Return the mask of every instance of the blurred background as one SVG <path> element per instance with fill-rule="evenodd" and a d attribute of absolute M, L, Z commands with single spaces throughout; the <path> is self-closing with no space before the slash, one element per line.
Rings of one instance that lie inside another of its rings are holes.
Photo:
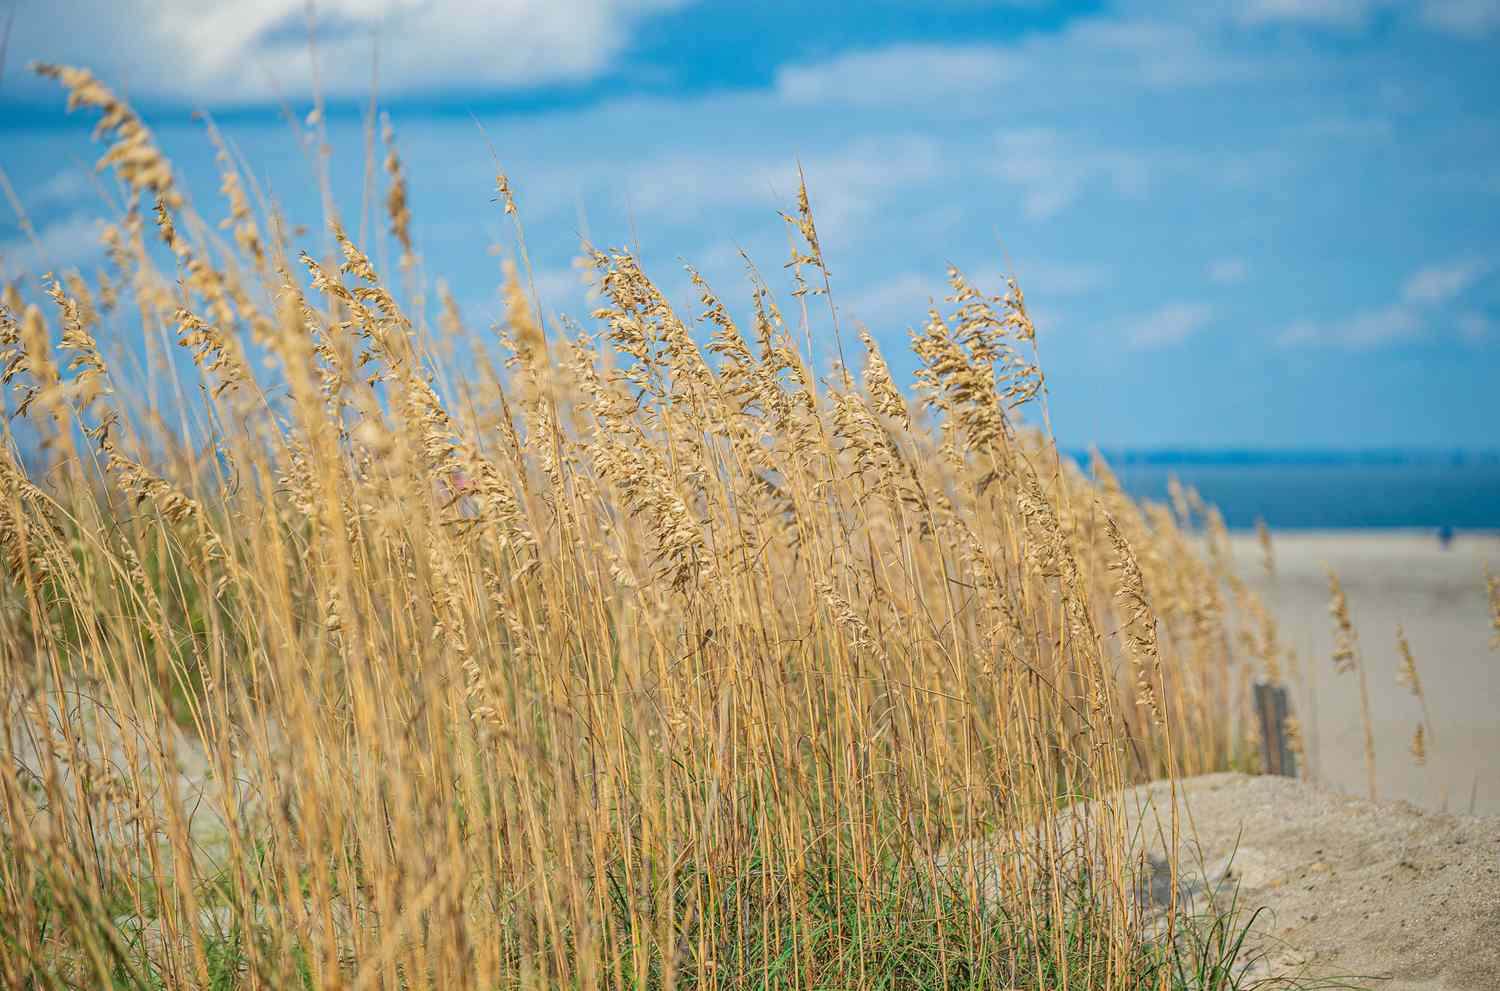
<path fill-rule="evenodd" d="M 1058 443 L 1074 452 L 1102 448 L 1133 493 L 1160 499 L 1175 476 L 1221 507 L 1250 575 L 1272 602 L 1304 669 L 1297 702 L 1309 728 L 1312 771 L 1357 789 L 1363 760 L 1353 686 L 1333 676 L 1325 567 L 1344 577 L 1371 673 L 1383 790 L 1430 806 L 1500 811 L 1500 664 L 1490 651 L 1483 568 L 1500 558 L 1500 178 L 1500 4 L 1489 0 L 1242 0 L 1234 3 L 1046 2 L 693 3 L 686 0 L 327 0 L 311 10 L 302 0 L 0 0 L 7 39 L 0 76 L 0 155 L 10 203 L 0 214 L 0 273 L 6 279 L 101 263 L 96 224 L 119 194 L 95 171 L 90 119 L 65 115 L 59 90 L 24 70 L 35 59 L 89 66 L 142 110 L 206 217 L 224 215 L 200 110 L 213 116 L 266 195 L 303 227 L 309 251 L 327 248 L 317 174 L 325 160 L 338 213 L 366 245 L 385 237 L 371 108 L 388 115 L 406 169 L 422 286 L 444 279 L 470 323 L 483 327 L 500 312 L 496 289 L 510 229 L 496 201 L 492 149 L 514 185 L 544 307 L 586 319 L 586 289 L 574 264 L 581 243 L 636 246 L 649 272 L 690 313 L 699 309 L 681 263 L 693 263 L 726 300 L 748 300 L 741 250 L 784 286 L 788 236 L 775 211 L 791 208 L 804 169 L 841 316 L 868 326 L 905 382 L 913 367 L 904 341 L 955 264 L 992 292 L 1014 273 L 1036 319 Z M 1416 710 L 1396 679 L 1398 621 L 1428 676 L 1435 731 L 1428 767 L 1417 768 L 1405 749 Z M 1248 530 L 1260 519 L 1274 531 L 1271 569 Z"/>

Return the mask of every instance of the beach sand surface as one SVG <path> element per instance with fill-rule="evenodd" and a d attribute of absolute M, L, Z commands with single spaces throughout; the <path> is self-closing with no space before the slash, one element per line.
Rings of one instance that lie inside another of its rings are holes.
<path fill-rule="evenodd" d="M 1432 532 L 1374 531 L 1312 532 L 1284 531 L 1272 533 L 1272 572 L 1265 572 L 1261 545 L 1252 533 L 1231 538 L 1239 572 L 1275 615 L 1283 644 L 1295 652 L 1299 676 L 1292 683 L 1293 708 L 1306 733 L 1310 777 L 1345 793 L 1368 797 L 1357 675 L 1336 673 L 1332 660 L 1334 637 L 1327 570 L 1331 568 L 1343 584 L 1368 679 L 1375 742 L 1377 798 L 1405 800 L 1428 810 L 1500 815 L 1500 652 L 1490 646 L 1493 631 L 1484 576 L 1485 565 L 1500 574 L 1500 535 L 1459 534 L 1445 550 Z M 1426 695 L 1432 726 L 1425 767 L 1417 765 L 1409 749 L 1423 710 L 1399 680 L 1398 623 L 1405 629 Z"/>

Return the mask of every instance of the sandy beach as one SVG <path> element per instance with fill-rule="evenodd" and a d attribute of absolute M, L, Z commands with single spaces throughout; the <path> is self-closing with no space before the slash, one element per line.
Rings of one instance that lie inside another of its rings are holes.
<path fill-rule="evenodd" d="M 1267 576 L 1255 535 L 1234 536 L 1234 553 L 1241 573 L 1275 614 L 1284 644 L 1296 652 L 1301 678 L 1293 687 L 1294 708 L 1306 731 L 1311 777 L 1343 792 L 1363 796 L 1367 792 L 1357 676 L 1337 674 L 1332 663 L 1333 637 L 1326 570 L 1332 567 L 1343 583 L 1369 679 L 1379 799 L 1401 799 L 1431 810 L 1500 815 L 1500 652 L 1489 648 L 1492 631 L 1483 576 L 1486 564 L 1500 573 L 1500 535 L 1460 535 L 1444 550 L 1431 532 L 1371 531 L 1273 533 L 1274 572 Z M 1408 746 L 1422 714 L 1418 703 L 1398 680 L 1397 623 L 1404 627 L 1427 695 L 1434 730 L 1426 766 L 1416 766 Z"/>

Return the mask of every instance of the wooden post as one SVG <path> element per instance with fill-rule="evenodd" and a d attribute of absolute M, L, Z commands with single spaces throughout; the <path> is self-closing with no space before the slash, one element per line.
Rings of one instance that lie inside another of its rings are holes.
<path fill-rule="evenodd" d="M 1286 732 L 1286 723 L 1290 709 L 1287 688 L 1258 681 L 1254 686 L 1254 700 L 1260 729 L 1262 764 L 1266 773 L 1292 777 L 1297 777 L 1296 759 Z"/>

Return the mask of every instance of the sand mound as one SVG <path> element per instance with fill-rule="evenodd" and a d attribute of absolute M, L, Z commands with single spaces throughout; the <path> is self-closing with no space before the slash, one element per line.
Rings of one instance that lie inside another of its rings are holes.
<path fill-rule="evenodd" d="M 1191 914 L 1215 917 L 1234 904 L 1242 924 L 1256 914 L 1240 960 L 1252 978 L 1297 978 L 1315 986 L 1379 989 L 1383 991 L 1500 991 L 1500 818 L 1430 813 L 1403 802 L 1374 803 L 1341 795 L 1295 779 L 1223 773 L 1179 781 L 1179 904 Z M 1135 881 L 1150 932 L 1160 936 L 1171 894 L 1171 874 L 1165 854 L 1171 832 L 1169 785 L 1159 782 L 1129 790 L 1125 797 L 1126 827 L 1143 870 Z M 969 841 L 940 855 L 938 868 L 985 900 L 1004 897 L 1007 859 L 1033 857 L 1040 834 L 1035 830 Z M 1067 857 L 1070 813 L 1058 818 L 1052 844 Z M 1096 805 L 1073 808 L 1070 815 L 1093 815 Z"/>
<path fill-rule="evenodd" d="M 1403 802 L 1373 804 L 1288 778 L 1217 774 L 1178 782 L 1183 803 L 1181 869 L 1198 875 L 1198 901 L 1205 888 L 1237 889 L 1241 906 L 1267 909 L 1257 920 L 1250 950 L 1270 975 L 1349 979 L 1351 984 L 1373 988 L 1490 991 L 1500 988 L 1500 818 L 1429 813 Z M 1167 785 L 1160 782 L 1132 790 L 1130 803 L 1140 809 L 1143 840 L 1150 851 L 1165 852 L 1160 835 L 1168 832 L 1170 801 Z"/>

